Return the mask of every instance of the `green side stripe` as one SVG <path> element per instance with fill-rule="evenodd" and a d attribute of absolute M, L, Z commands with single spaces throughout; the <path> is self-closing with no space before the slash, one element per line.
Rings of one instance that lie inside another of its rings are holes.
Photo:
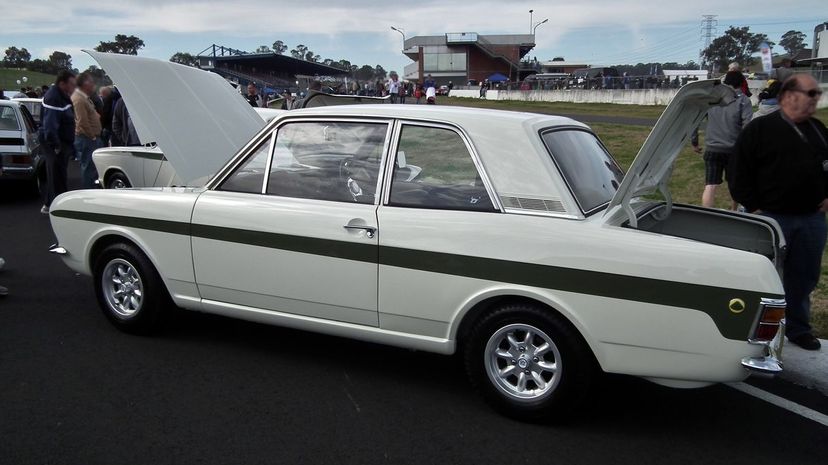
<path fill-rule="evenodd" d="M 698 310 L 709 314 L 724 337 L 743 341 L 748 337 L 762 297 L 779 298 L 784 296 L 761 294 L 756 292 L 609 273 L 462 255 L 356 243 L 215 226 L 142 218 L 62 210 L 50 212 L 54 216 L 116 225 L 270 248 L 386 265 L 417 270 L 584 294 Z M 729 301 L 737 297 L 745 301 L 748 310 L 734 315 L 728 309 Z"/>
<path fill-rule="evenodd" d="M 115 225 L 135 228 L 182 235 L 190 235 L 190 224 L 181 222 L 115 215 L 64 210 L 49 212 L 52 216 L 86 221 L 103 223 Z"/>
<path fill-rule="evenodd" d="M 378 250 L 377 245 L 352 243 L 341 241 L 273 233 L 197 224 L 191 226 L 192 236 L 208 239 L 291 251 L 351 260 L 376 263 L 378 259 Z"/>

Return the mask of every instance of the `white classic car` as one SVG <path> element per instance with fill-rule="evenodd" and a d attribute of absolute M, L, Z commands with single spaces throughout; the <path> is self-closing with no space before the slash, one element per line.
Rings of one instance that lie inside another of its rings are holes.
<path fill-rule="evenodd" d="M 31 188 L 31 192 L 39 194 L 44 183 L 46 175 L 45 160 L 44 153 L 37 134 L 38 124 L 24 103 L 15 100 L 0 100 L 0 182 L 7 181 L 29 181 Z"/>
<path fill-rule="evenodd" d="M 93 154 L 93 162 L 99 175 L 98 184 L 105 188 L 156 187 L 165 187 L 177 185 L 182 182 L 171 165 L 166 159 L 161 149 L 153 141 L 142 146 L 108 147 L 97 149 Z M 256 113 L 262 118 L 263 124 L 282 114 L 282 110 L 266 108 L 255 108 Z M 142 134 L 138 137 L 142 140 L 155 141 L 154 137 L 149 134 Z M 254 131 L 260 129 L 261 125 L 252 127 Z"/>
<path fill-rule="evenodd" d="M 104 314 L 118 329 L 136 333 L 152 332 L 173 305 L 186 309 L 444 354 L 462 353 L 471 382 L 495 408 L 519 418 L 549 417 L 574 409 L 600 371 L 638 376 L 667 386 L 690 387 L 741 380 L 752 372 L 779 373 L 785 306 L 777 265 L 784 242 L 777 224 L 766 218 L 672 203 L 667 186 L 674 160 L 709 107 L 732 98 L 734 92 L 712 80 L 685 85 L 665 111 L 626 176 L 588 126 L 564 117 L 463 108 L 404 105 L 336 106 L 293 111 L 276 118 L 235 151 L 235 155 L 202 187 L 75 191 L 58 196 L 49 212 L 58 243 L 52 248 L 73 270 L 93 276 L 96 295 Z M 183 180 L 205 175 L 196 162 L 208 146 L 235 144 L 232 131 L 207 117 L 181 120 L 177 106 L 137 89 L 143 86 L 178 93 L 205 84 L 178 65 L 138 57 L 92 54 L 115 80 L 132 77 L 121 89 L 133 114 L 161 135 L 158 141 Z M 257 117 L 249 107 L 225 108 L 249 120 Z M 415 174 L 405 168 L 412 162 L 421 169 Z"/>

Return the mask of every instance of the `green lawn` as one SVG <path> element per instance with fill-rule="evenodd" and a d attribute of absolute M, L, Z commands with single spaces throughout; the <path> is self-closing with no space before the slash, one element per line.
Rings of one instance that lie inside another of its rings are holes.
<path fill-rule="evenodd" d="M 19 90 L 22 85 L 19 85 L 15 82 L 25 76 L 29 79 L 25 84 L 25 86 L 39 87 L 42 85 L 49 85 L 55 82 L 55 76 L 47 74 L 25 70 L 10 69 L 0 68 L 0 89 L 4 89 L 8 91 L 15 90 Z"/>
<path fill-rule="evenodd" d="M 583 104 L 552 102 L 536 102 L 502 101 L 467 98 L 450 98 L 441 98 L 439 104 L 444 105 L 517 111 L 532 112 L 545 114 L 594 115 L 628 117 L 657 119 L 666 108 L 663 106 L 620 105 L 614 104 Z M 816 117 L 828 125 L 828 108 L 817 111 Z"/>
<path fill-rule="evenodd" d="M 614 115 L 628 117 L 656 119 L 660 116 L 665 107 L 661 106 L 652 106 L 605 104 L 584 104 L 553 102 L 539 102 L 503 101 L 468 98 L 458 98 L 451 97 L 440 99 L 438 103 L 442 105 L 461 106 L 529 112 L 548 114 L 557 114 L 586 115 L 590 114 L 601 115 Z"/>

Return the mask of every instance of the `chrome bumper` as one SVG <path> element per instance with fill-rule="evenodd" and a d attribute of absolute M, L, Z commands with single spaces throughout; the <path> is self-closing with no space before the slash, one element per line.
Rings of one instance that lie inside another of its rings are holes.
<path fill-rule="evenodd" d="M 61 256 L 68 255 L 68 251 L 63 247 L 62 247 L 57 244 L 52 244 L 54 245 L 50 246 L 48 251 L 51 253 L 56 254 Z"/>
<path fill-rule="evenodd" d="M 760 357 L 744 357 L 741 362 L 743 366 L 752 372 L 757 373 L 773 375 L 779 374 L 783 371 L 782 354 L 785 336 L 785 321 L 783 318 L 780 322 L 779 327 L 773 339 L 769 341 L 764 341 L 748 340 L 750 344 L 765 346 L 765 355 Z"/>

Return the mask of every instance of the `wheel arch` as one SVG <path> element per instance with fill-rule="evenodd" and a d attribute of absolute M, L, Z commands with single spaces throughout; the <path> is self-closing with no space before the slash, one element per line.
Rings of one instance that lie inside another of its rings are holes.
<path fill-rule="evenodd" d="M 511 304 L 527 304 L 539 306 L 557 315 L 564 322 L 569 325 L 587 346 L 598 364 L 602 366 L 596 341 L 591 337 L 586 327 L 578 318 L 575 312 L 571 311 L 564 303 L 552 297 L 523 289 L 492 289 L 483 292 L 468 300 L 456 316 L 450 328 L 449 337 L 455 341 L 456 347 L 462 347 L 463 342 L 469 335 L 477 322 L 488 313 L 499 306 Z"/>
<path fill-rule="evenodd" d="M 121 228 L 98 231 L 90 240 L 85 257 L 90 276 L 94 273 L 94 264 L 99 254 L 109 246 L 118 243 L 125 243 L 134 246 L 147 257 L 152 265 L 158 273 L 168 290 L 169 289 L 165 277 L 161 274 L 157 259 L 146 245 L 140 238 L 126 230 Z"/>
<path fill-rule="evenodd" d="M 129 176 L 124 169 L 117 166 L 109 166 L 106 170 L 102 178 L 103 184 L 102 188 L 106 188 L 111 178 L 114 174 L 119 173 L 123 175 L 126 179 L 130 186 L 133 186 L 134 184 Z"/>

